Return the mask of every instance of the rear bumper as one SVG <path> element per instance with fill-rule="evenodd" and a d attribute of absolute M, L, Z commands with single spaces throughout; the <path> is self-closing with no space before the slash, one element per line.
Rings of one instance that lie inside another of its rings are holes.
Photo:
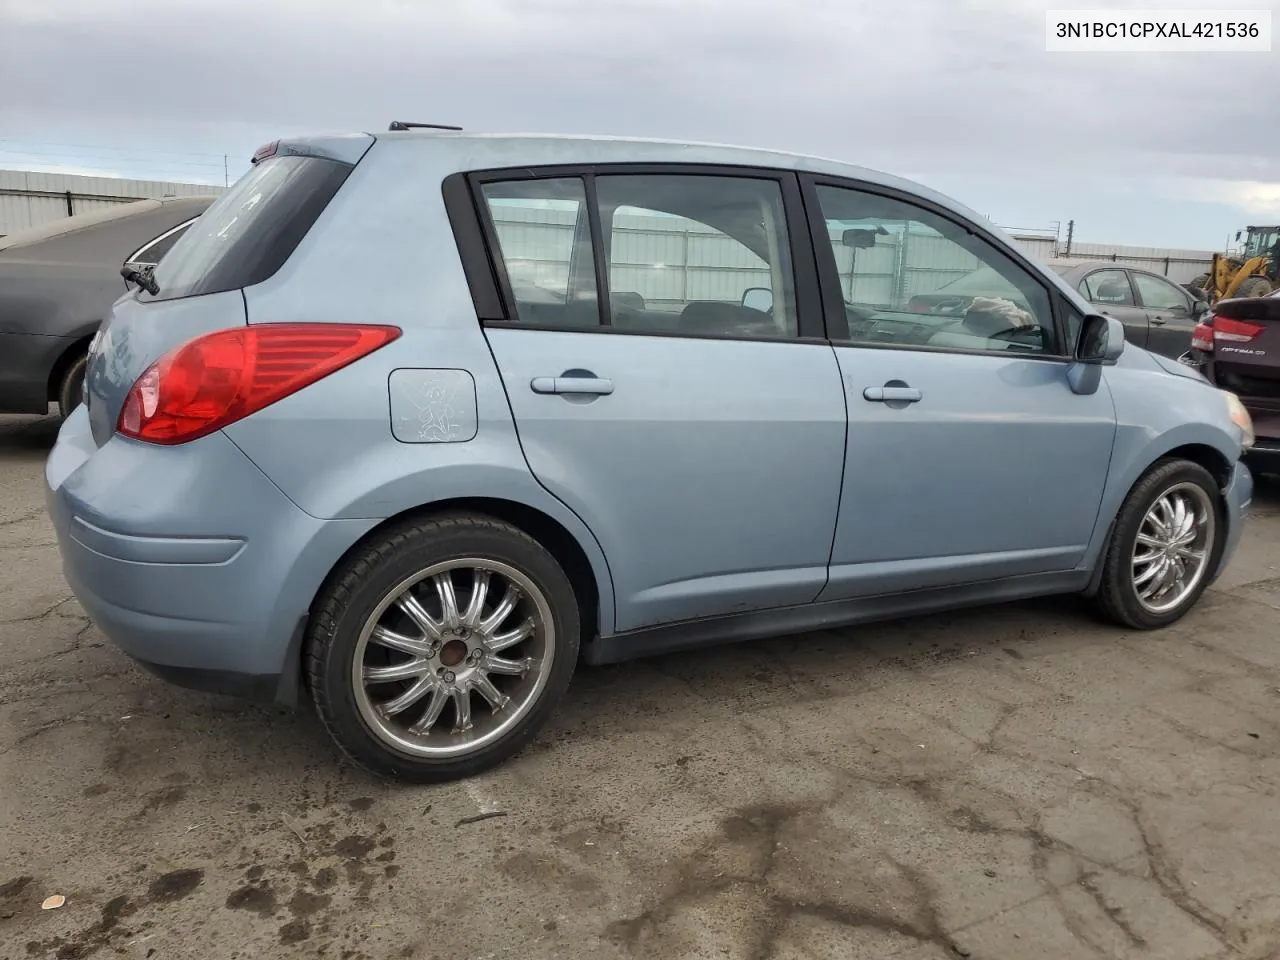
<path fill-rule="evenodd" d="M 0 334 L 0 413 L 17 413 L 45 414 L 49 408 L 48 385 L 50 375 L 58 359 L 76 340 L 71 338 L 7 332 Z"/>
<path fill-rule="evenodd" d="M 1280 473 L 1280 438 L 1259 436 L 1254 445 L 1245 457 L 1245 461 L 1251 470 L 1258 473 Z"/>
<path fill-rule="evenodd" d="M 309 607 L 323 579 L 345 550 L 373 525 L 374 521 L 322 521 L 303 512 L 284 496 L 222 433 L 178 447 L 160 447 L 115 437 L 97 449 L 90 432 L 86 411 L 81 406 L 66 420 L 46 464 L 46 496 L 69 586 L 92 619 L 116 646 L 154 672 L 177 684 L 207 691 L 291 702 L 296 695 L 301 631 Z"/>

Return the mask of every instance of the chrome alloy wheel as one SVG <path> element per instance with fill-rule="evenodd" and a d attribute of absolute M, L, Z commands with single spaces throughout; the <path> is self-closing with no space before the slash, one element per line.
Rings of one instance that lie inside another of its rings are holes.
<path fill-rule="evenodd" d="M 1131 563 L 1132 581 L 1139 603 L 1149 614 L 1163 614 L 1178 607 L 1195 591 L 1206 575 L 1216 539 L 1217 513 L 1209 494 L 1197 483 L 1183 482 L 1171 487 L 1159 496 L 1145 514 L 1138 530 Z"/>
<path fill-rule="evenodd" d="M 363 625 L 352 660 L 352 683 L 359 712 L 372 731 L 395 750 L 415 756 L 439 759 L 464 755 L 498 739 L 532 709 L 550 676 L 556 643 L 550 605 L 540 589 L 519 570 L 496 560 L 469 558 L 438 563 L 400 582 L 386 594 Z"/>

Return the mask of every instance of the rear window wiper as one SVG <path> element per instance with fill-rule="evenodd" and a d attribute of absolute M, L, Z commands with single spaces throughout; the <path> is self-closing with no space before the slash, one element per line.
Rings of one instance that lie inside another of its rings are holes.
<path fill-rule="evenodd" d="M 143 289 L 153 296 L 158 294 L 159 288 L 152 276 L 154 265 L 148 265 L 140 269 L 130 265 L 126 265 L 121 268 L 120 273 L 127 282 L 131 282 Z"/>

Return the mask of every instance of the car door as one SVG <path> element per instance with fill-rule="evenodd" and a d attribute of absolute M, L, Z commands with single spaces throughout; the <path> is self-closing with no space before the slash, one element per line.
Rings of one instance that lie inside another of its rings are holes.
<path fill-rule="evenodd" d="M 486 323 L 486 334 L 503 379 L 525 456 L 538 481 L 585 520 L 604 550 L 614 584 L 617 631 L 813 601 L 825 584 L 844 459 L 845 401 L 835 354 L 825 339 L 812 255 L 795 242 L 799 197 L 795 175 L 658 166 L 541 176 L 535 170 L 479 175 L 474 186 L 507 304 L 506 321 Z"/>
<path fill-rule="evenodd" d="M 1139 301 L 1147 316 L 1149 325 L 1148 349 L 1165 356 L 1176 359 L 1189 350 L 1192 331 L 1204 310 L 1193 297 L 1177 285 L 1162 277 L 1134 269 L 1131 273 Z"/>
<path fill-rule="evenodd" d="M 1048 285 L 975 226 L 909 195 L 839 180 L 807 180 L 806 201 L 817 213 L 812 226 L 830 328 L 846 319 L 848 330 L 835 342 L 849 409 L 846 463 L 829 583 L 820 599 L 832 600 L 1073 569 L 1081 562 L 1097 519 L 1115 434 L 1114 410 L 1105 382 L 1091 395 L 1076 395 L 1068 382 L 1069 352 Z M 994 277 L 990 289 L 978 291 L 963 315 L 913 312 L 911 298 L 965 274 Z M 857 259 L 843 242 L 852 235 Z M 858 239 L 874 235 L 875 244 L 863 245 Z"/>
<path fill-rule="evenodd" d="M 1121 268 L 1103 268 L 1090 271 L 1077 283 L 1077 290 L 1091 302 L 1103 315 L 1115 317 L 1124 325 L 1126 341 L 1146 348 L 1149 338 L 1149 325 L 1148 314 L 1137 302 L 1128 270 Z"/>

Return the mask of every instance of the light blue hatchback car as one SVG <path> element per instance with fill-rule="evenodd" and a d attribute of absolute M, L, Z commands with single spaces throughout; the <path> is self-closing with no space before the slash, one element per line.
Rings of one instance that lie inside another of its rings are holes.
<path fill-rule="evenodd" d="M 70 586 L 112 642 L 162 677 L 195 688 L 294 703 L 306 695 L 347 755 L 380 774 L 424 782 L 475 774 L 514 753 L 535 734 L 565 692 L 575 665 L 1036 595 L 1083 593 L 1126 628 L 1158 628 L 1182 617 L 1224 567 L 1239 537 L 1253 482 L 1240 460 L 1253 431 L 1240 402 L 1180 364 L 1123 344 L 1123 330 L 975 214 L 918 185 L 841 163 L 727 147 L 611 139 L 485 136 L 430 129 L 273 143 L 114 310 L 91 351 L 85 401 L 66 421 L 47 463 L 48 498 Z M 964 276 L 964 296 L 929 295 Z"/>

